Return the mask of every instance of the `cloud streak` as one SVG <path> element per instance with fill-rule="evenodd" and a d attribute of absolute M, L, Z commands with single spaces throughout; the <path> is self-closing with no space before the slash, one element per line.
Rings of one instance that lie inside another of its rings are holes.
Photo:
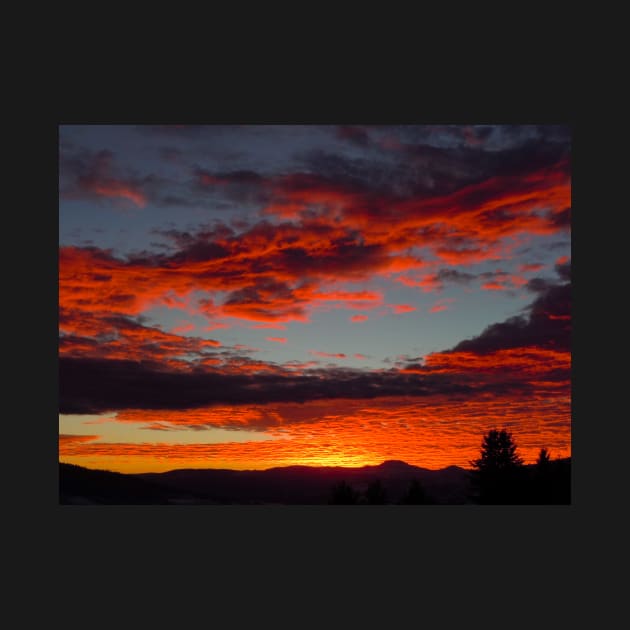
<path fill-rule="evenodd" d="M 104 150 L 97 153 L 85 152 L 77 155 L 61 157 L 62 176 L 61 196 L 69 199 L 78 198 L 119 198 L 128 200 L 138 207 L 143 208 L 147 205 L 148 198 L 144 189 L 147 181 L 132 175 L 120 173 L 114 163 L 114 154 L 110 151 Z"/>

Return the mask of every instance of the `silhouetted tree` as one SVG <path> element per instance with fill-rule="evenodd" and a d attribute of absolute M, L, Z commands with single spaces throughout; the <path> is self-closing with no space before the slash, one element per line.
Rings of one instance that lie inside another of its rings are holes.
<path fill-rule="evenodd" d="M 359 496 L 357 492 L 348 484 L 344 481 L 341 481 L 333 487 L 331 497 L 329 503 L 332 504 L 357 504 Z"/>
<path fill-rule="evenodd" d="M 539 453 L 539 455 L 536 464 L 538 471 L 544 471 L 549 468 L 550 456 L 549 452 L 546 448 L 542 448 Z"/>
<path fill-rule="evenodd" d="M 387 503 L 387 495 L 386 491 L 381 482 L 379 478 L 375 480 L 370 482 L 367 488 L 366 493 L 366 500 L 367 504 L 375 505 L 379 505 Z"/>
<path fill-rule="evenodd" d="M 470 462 L 473 467 L 473 483 L 478 493 L 476 498 L 480 503 L 489 504 L 507 504 L 522 503 L 524 499 L 524 477 L 523 460 L 516 454 L 517 446 L 511 434 L 505 430 L 492 429 L 483 438 L 480 458 Z"/>
<path fill-rule="evenodd" d="M 550 454 L 546 448 L 542 448 L 539 453 L 534 472 L 533 485 L 534 491 L 533 502 L 540 504 L 548 504 L 553 502 L 552 496 L 553 492 L 553 478 Z"/>
<path fill-rule="evenodd" d="M 409 505 L 414 504 L 429 504 L 433 502 L 427 494 L 421 484 L 417 479 L 413 479 L 410 483 L 409 487 L 406 493 L 401 499 L 400 503 Z"/>

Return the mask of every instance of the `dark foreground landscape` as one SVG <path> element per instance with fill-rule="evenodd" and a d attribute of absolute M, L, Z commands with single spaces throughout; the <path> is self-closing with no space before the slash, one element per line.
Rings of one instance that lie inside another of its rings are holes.
<path fill-rule="evenodd" d="M 438 470 L 431 470 L 413 466 L 401 461 L 386 461 L 379 465 L 356 468 L 292 466 L 258 471 L 245 471 L 210 469 L 195 469 L 175 470 L 163 473 L 125 474 L 89 469 L 60 462 L 60 503 L 80 505 L 101 504 L 194 504 L 266 504 L 289 505 L 345 504 L 437 504 L 448 505 L 484 503 L 523 504 L 571 504 L 570 488 L 571 460 L 567 458 L 550 461 L 543 474 L 536 465 L 524 465 L 519 476 L 499 499 L 483 500 L 473 471 L 454 466 Z"/>

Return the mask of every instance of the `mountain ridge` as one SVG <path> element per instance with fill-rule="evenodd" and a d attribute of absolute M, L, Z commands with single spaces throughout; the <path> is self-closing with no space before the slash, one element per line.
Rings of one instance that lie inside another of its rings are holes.
<path fill-rule="evenodd" d="M 412 465 L 400 460 L 386 460 L 380 464 L 357 467 L 292 465 L 261 470 L 241 470 L 205 468 L 175 469 L 158 473 L 122 473 L 88 468 L 59 462 L 60 502 L 64 504 L 261 504 L 306 505 L 330 503 L 334 488 L 345 483 L 358 495 L 364 496 L 371 483 L 380 482 L 386 494 L 388 503 L 401 503 L 413 482 L 420 484 L 428 502 L 439 504 L 465 504 L 471 502 L 470 489 L 471 470 L 454 465 L 439 469 L 429 469 Z M 570 458 L 552 461 L 556 468 L 570 471 Z M 528 471 L 534 471 L 534 464 L 524 466 Z"/>

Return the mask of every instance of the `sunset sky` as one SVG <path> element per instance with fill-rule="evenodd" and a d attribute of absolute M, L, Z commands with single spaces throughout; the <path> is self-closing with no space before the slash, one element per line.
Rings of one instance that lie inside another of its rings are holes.
<path fill-rule="evenodd" d="M 570 313 L 571 213 L 570 129 L 560 126 L 520 125 L 337 126 L 249 125 L 68 125 L 59 127 L 59 461 L 123 472 L 157 472 L 179 468 L 261 469 L 294 464 L 358 466 L 396 459 L 427 468 L 469 464 L 478 454 L 483 433 L 493 427 L 510 429 L 526 462 L 533 462 L 543 446 L 556 458 L 571 455 Z"/>

